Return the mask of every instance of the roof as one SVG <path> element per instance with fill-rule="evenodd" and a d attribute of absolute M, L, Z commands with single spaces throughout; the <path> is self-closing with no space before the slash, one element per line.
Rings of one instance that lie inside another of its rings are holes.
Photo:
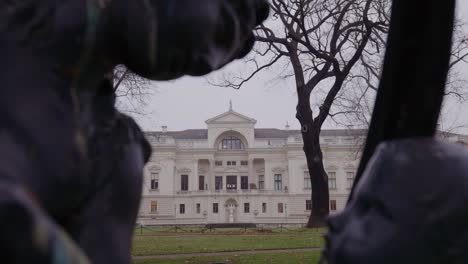
<path fill-rule="evenodd" d="M 207 124 L 215 123 L 219 122 L 223 122 L 222 120 L 224 117 L 233 116 L 237 117 L 239 119 L 235 122 L 246 122 L 255 124 L 257 121 L 254 119 L 247 116 L 241 114 L 231 109 L 230 110 L 219 115 L 209 119 L 204 122 Z M 231 123 L 234 122 L 230 120 L 229 122 Z"/>
<path fill-rule="evenodd" d="M 170 131 L 164 132 L 160 131 L 152 132 L 146 132 L 144 133 L 148 135 L 159 136 L 167 136 L 172 137 L 176 139 L 207 139 L 208 137 L 208 133 L 207 129 L 187 129 L 189 130 L 177 131 Z"/>
<path fill-rule="evenodd" d="M 177 131 L 170 131 L 164 132 L 160 131 L 152 132 L 146 132 L 147 135 L 160 136 L 167 136 L 172 137 L 176 139 L 208 139 L 208 129 L 187 129 L 189 130 Z M 286 138 L 292 135 L 299 135 L 301 134 L 300 130 L 284 130 L 272 128 L 260 128 L 255 130 L 255 138 L 262 139 L 269 139 Z M 321 136 L 362 136 L 366 135 L 367 130 L 361 129 L 325 129 L 321 131 Z"/>

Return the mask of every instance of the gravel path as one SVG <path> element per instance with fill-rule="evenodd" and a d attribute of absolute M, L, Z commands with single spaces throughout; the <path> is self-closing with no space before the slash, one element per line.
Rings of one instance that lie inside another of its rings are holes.
<path fill-rule="evenodd" d="M 212 256 L 234 255 L 249 254 L 267 253 L 286 252 L 294 252 L 315 251 L 319 251 L 323 248 L 317 247 L 311 247 L 309 248 L 303 248 L 283 249 L 279 249 L 257 250 L 235 251 L 216 252 L 210 253 L 198 253 L 176 254 L 157 255 L 143 256 L 132 256 L 132 259 L 136 260 L 151 259 L 157 259 L 178 258 L 189 257 Z"/>

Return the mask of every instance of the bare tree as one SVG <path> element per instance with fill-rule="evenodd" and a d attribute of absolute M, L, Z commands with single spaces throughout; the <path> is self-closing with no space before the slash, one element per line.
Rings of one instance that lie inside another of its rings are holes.
<path fill-rule="evenodd" d="M 114 90 L 116 97 L 116 106 L 119 110 L 132 115 L 141 116 L 148 114 L 147 108 L 149 99 L 154 93 L 154 88 L 151 87 L 151 81 L 137 75 L 130 71 L 124 65 L 119 65 L 114 70 L 112 77 L 114 81 Z"/>
<path fill-rule="evenodd" d="M 247 61 L 253 65 L 253 70 L 249 75 L 225 80 L 219 85 L 238 89 L 260 72 L 282 62 L 286 64 L 292 71 L 285 71 L 283 78 L 294 78 L 298 99 L 296 111 L 296 118 L 300 121 L 305 153 L 309 170 L 312 188 L 312 210 L 308 223 L 309 227 L 323 225 L 329 212 L 328 178 L 323 165 L 323 155 L 320 145 L 319 136 L 323 125 L 328 116 L 340 114 L 331 112 L 332 105 L 349 81 L 350 75 L 358 64 L 362 63 L 364 57 L 374 58 L 378 56 L 384 46 L 389 23 L 389 4 L 387 0 L 272 0 L 271 5 L 273 12 L 273 21 L 270 26 L 262 25 L 257 30 L 256 40 L 261 43 L 256 50 L 256 56 Z M 311 105 L 311 98 L 315 101 L 316 105 Z"/>
<path fill-rule="evenodd" d="M 333 107 L 334 111 L 343 115 L 330 115 L 334 122 L 343 126 L 350 127 L 358 127 L 367 128 L 369 124 L 372 113 L 374 100 L 379 82 L 380 72 L 380 66 L 383 60 L 383 52 L 378 56 L 369 57 L 365 54 L 361 58 L 357 66 L 355 71 L 350 73 L 348 80 L 348 89 L 342 89 L 336 98 Z M 445 93 L 445 98 L 444 105 L 463 104 L 467 98 L 467 91 L 466 87 L 467 81 L 463 76 L 460 65 L 466 65 L 468 56 L 468 37 L 465 29 L 466 25 L 463 21 L 456 21 L 451 57 L 451 61 L 449 65 L 449 71 Z M 440 120 L 440 130 L 453 132 L 467 126 L 453 123 L 449 124 L 444 120 L 447 115 L 443 110 Z"/>
<path fill-rule="evenodd" d="M 308 227 L 322 225 L 329 212 L 329 197 L 327 175 L 324 169 L 322 151 L 320 146 L 319 137 L 323 124 L 328 117 L 338 124 L 355 127 L 368 128 L 375 95 L 377 90 L 390 20 L 391 0 L 273 0 L 270 5 L 273 11 L 272 20 L 267 24 L 259 26 L 256 32 L 257 45 L 252 56 L 247 59 L 243 69 L 250 64 L 250 73 L 244 74 L 223 76 L 223 80 L 215 85 L 238 89 L 262 71 L 280 67 L 281 72 L 276 79 L 294 78 L 298 99 L 295 116 L 300 122 L 304 146 L 312 187 L 312 209 Z M 466 36 L 462 33 L 462 24 L 458 24 L 455 36 L 451 67 L 452 71 L 449 80 L 447 94 L 461 99 L 465 96 L 461 89 L 464 83 L 457 75 L 456 66 L 461 62 L 466 62 L 468 54 L 468 45 Z"/>

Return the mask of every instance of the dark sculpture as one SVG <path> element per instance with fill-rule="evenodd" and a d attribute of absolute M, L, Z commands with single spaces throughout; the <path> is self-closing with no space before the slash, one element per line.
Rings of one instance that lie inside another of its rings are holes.
<path fill-rule="evenodd" d="M 115 109 L 115 95 L 111 81 L 103 79 L 94 98 L 92 107 L 93 111 L 93 131 L 89 140 L 88 147 L 93 180 L 88 190 L 88 195 L 84 202 L 85 206 L 79 214 L 75 216 L 67 230 L 93 263 L 130 263 L 130 247 L 142 190 L 142 173 L 143 165 L 149 160 L 151 153 L 151 147 L 145 138 L 143 133 L 133 119 L 121 113 Z"/>
<path fill-rule="evenodd" d="M 374 155 L 356 188 L 354 197 L 342 213 L 329 220 L 329 232 L 326 237 L 327 244 L 322 263 L 345 264 L 367 264 L 420 263 L 451 264 L 468 263 L 468 227 L 466 223 L 468 212 L 465 208 L 468 203 L 468 151 L 462 146 L 442 142 L 428 138 L 422 138 L 391 141 L 381 144 Z"/>
<path fill-rule="evenodd" d="M 78 1 L 36 0 L 16 1 L 0 0 L 0 56 L 2 60 L 0 67 L 0 162 L 0 259 L 6 263 L 86 263 L 88 259 L 96 263 L 128 263 L 130 241 L 141 189 L 141 170 L 150 150 L 139 129 L 132 120 L 115 111 L 108 89 L 109 85 L 102 77 L 118 64 L 124 64 L 135 73 L 157 80 L 173 79 L 185 75 L 203 75 L 247 54 L 253 44 L 252 29 L 268 16 L 268 3 L 263 0 L 161 0 L 157 1 L 99 0 Z"/>
<path fill-rule="evenodd" d="M 467 226 L 468 212 L 465 207 L 468 202 L 468 151 L 462 146 L 440 142 L 434 139 L 449 65 L 455 1 L 419 0 L 394 0 L 392 4 L 392 18 L 383 72 L 366 144 L 349 203 L 343 212 L 330 218 L 325 250 L 320 263 L 340 264 L 395 263 L 404 264 L 423 263 L 446 264 L 468 263 L 468 231 Z"/>

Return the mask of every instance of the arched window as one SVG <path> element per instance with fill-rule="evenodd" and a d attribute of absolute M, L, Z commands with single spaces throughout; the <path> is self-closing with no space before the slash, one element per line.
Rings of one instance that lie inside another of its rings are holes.
<path fill-rule="evenodd" d="M 226 137 L 221 141 L 220 146 L 219 148 L 223 150 L 239 150 L 244 149 L 244 146 L 242 142 L 239 138 L 232 136 L 228 136 L 230 137 Z"/>

